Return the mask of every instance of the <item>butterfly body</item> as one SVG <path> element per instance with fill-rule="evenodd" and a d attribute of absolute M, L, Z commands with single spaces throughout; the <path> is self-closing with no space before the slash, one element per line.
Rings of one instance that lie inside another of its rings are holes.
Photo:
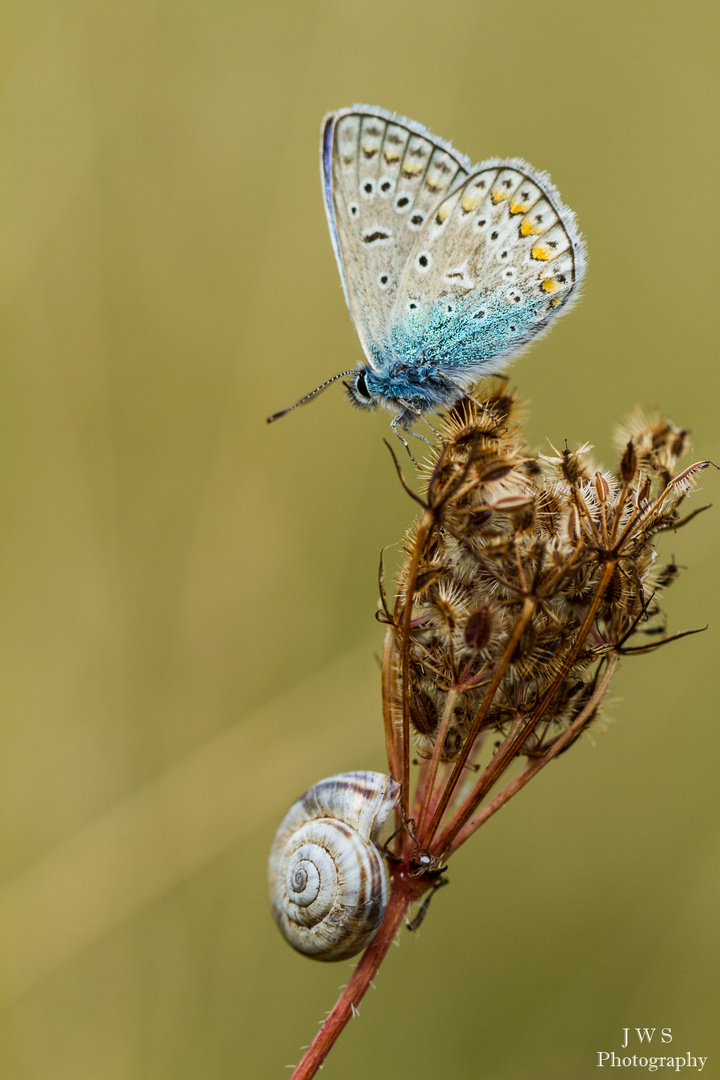
<path fill-rule="evenodd" d="M 417 300 L 404 319 L 400 316 L 389 328 L 386 342 L 373 344 L 371 364 L 355 371 L 355 381 L 348 386 L 349 397 L 357 406 L 370 408 L 380 405 L 401 413 L 397 420 L 401 427 L 407 427 L 421 415 L 453 404 L 482 376 L 497 370 L 513 347 L 532 337 L 537 305 L 527 304 L 520 309 L 500 297 L 484 294 L 481 298 L 447 299 L 445 295 L 429 305 Z"/>
<path fill-rule="evenodd" d="M 478 166 L 418 123 L 376 107 L 359 105 L 330 114 L 323 120 L 321 152 L 323 190 L 330 233 L 347 302 L 367 363 L 334 378 L 352 376 L 346 385 L 351 402 L 365 409 L 381 405 L 395 412 L 392 428 L 407 428 L 422 415 L 455 404 L 480 377 L 496 371 L 548 327 L 552 319 L 572 305 L 585 269 L 585 251 L 572 211 L 565 207 L 549 178 L 520 159 L 489 159 Z"/>

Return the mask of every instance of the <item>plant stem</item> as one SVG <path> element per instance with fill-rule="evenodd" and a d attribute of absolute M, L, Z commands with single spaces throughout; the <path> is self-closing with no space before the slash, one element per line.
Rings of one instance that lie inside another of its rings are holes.
<path fill-rule="evenodd" d="M 427 509 L 419 521 L 413 547 L 409 570 L 404 588 L 404 603 L 401 636 L 402 647 L 401 654 L 402 663 L 401 674 L 402 696 L 402 808 L 403 820 L 408 820 L 410 800 L 409 792 L 410 786 L 410 696 L 409 673 L 410 635 L 415 588 L 422 550 L 434 522 L 433 514 Z"/>
<path fill-rule="evenodd" d="M 466 823 L 452 843 L 448 851 L 448 857 L 459 847 L 482 825 L 514 795 L 545 766 L 572 743 L 579 733 L 592 719 L 603 698 L 619 664 L 619 656 L 611 655 L 604 675 L 591 699 L 570 727 L 561 735 L 555 741 L 544 756 L 527 765 L 505 788 L 486 805 L 480 813 Z"/>
<path fill-rule="evenodd" d="M 493 701 L 497 689 L 501 682 L 514 651 L 533 615 L 535 604 L 531 598 L 526 597 L 522 613 L 518 619 L 512 635 L 498 664 L 485 696 L 483 703 L 466 737 L 462 748 L 441 798 L 436 806 L 429 825 L 423 834 L 418 836 L 418 842 L 423 846 L 429 847 L 431 841 L 449 804 L 476 739 L 483 721 Z"/>
<path fill-rule="evenodd" d="M 434 853 L 443 854 L 448 851 L 463 827 L 475 812 L 484 797 L 500 775 L 510 763 L 542 718 L 578 656 L 592 627 L 605 590 L 610 582 L 617 561 L 615 557 L 605 563 L 591 603 L 576 637 L 559 670 L 546 689 L 538 706 L 525 725 L 520 725 L 516 733 L 511 732 L 474 787 L 441 835 L 435 841 Z"/>
<path fill-rule="evenodd" d="M 376 935 L 366 950 L 332 1010 L 292 1075 L 291 1080 L 309 1080 L 314 1077 L 349 1020 L 354 1016 L 358 1006 L 384 959 L 411 904 L 431 888 L 433 884 L 426 878 L 414 878 L 408 875 L 405 868 L 391 865 L 391 891 L 384 919 Z"/>
<path fill-rule="evenodd" d="M 398 654 L 394 628 L 385 634 L 382 675 L 382 689 L 383 713 L 387 753 L 390 773 L 397 781 L 402 775 L 402 749 L 399 744 L 399 733 L 396 721 L 396 708 L 394 700 L 394 687 L 398 677 Z M 401 810 L 399 806 L 397 812 L 398 828 L 402 822 Z"/>
<path fill-rule="evenodd" d="M 422 836 L 425 823 L 434 791 L 437 772 L 442 752 L 444 748 L 448 729 L 459 694 L 457 687 L 453 685 L 448 692 L 442 719 L 436 738 L 430 765 L 424 780 L 424 792 L 417 822 L 417 835 Z"/>

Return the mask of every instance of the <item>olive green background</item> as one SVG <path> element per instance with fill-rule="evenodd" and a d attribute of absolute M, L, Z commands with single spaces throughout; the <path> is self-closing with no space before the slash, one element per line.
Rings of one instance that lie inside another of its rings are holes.
<path fill-rule="evenodd" d="M 351 969 L 296 957 L 277 935 L 266 905 L 265 858 L 275 828 L 293 797 L 330 772 L 383 765 L 375 612 L 379 548 L 396 542 L 414 515 L 383 444 L 390 417 L 351 411 L 338 387 L 270 429 L 263 418 L 362 357 L 340 290 L 322 207 L 317 160 L 321 115 L 360 100 L 413 116 L 473 158 L 518 154 L 551 174 L 586 235 L 591 261 L 582 303 L 512 367 L 512 381 L 529 403 L 533 444 L 591 441 L 610 465 L 614 424 L 636 404 L 659 407 L 693 430 L 693 458 L 719 458 L 717 334 L 718 259 L 717 4 L 666 2 L 295 2 L 44 2 L 6 6 L 4 58 L 3 343 L 0 431 L 4 853 L 5 1009 L 0 1072 L 10 1080 L 217 1080 L 287 1076 Z M 707 633 L 622 664 L 603 726 L 545 772 L 458 855 L 419 935 L 402 937 L 322 1073 L 329 1080 L 579 1080 L 597 1075 L 597 1051 L 620 1050 L 623 1027 L 671 1027 L 674 1041 L 654 1052 L 711 1056 L 704 1075 L 720 1075 L 718 948 L 720 817 L 717 794 L 718 517 L 716 509 L 661 543 L 661 558 L 689 567 L 665 599 L 671 632 L 711 624 Z M 718 475 L 707 471 L 689 509 L 716 499 Z"/>

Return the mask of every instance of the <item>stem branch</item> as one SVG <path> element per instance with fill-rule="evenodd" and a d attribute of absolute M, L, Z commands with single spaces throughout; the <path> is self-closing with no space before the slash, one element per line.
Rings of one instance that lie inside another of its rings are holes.
<path fill-rule="evenodd" d="M 539 704 L 526 723 L 506 738 L 501 748 L 488 765 L 475 786 L 438 839 L 434 841 L 431 852 L 442 855 L 447 851 L 463 827 L 472 816 L 482 800 L 501 774 L 520 750 L 525 742 L 542 718 L 576 660 L 590 631 L 605 591 L 614 571 L 616 560 L 612 559 L 605 563 L 591 603 L 571 648 L 563 660 L 561 667 L 546 689 Z"/>
<path fill-rule="evenodd" d="M 460 830 L 447 853 L 447 858 L 459 847 L 482 825 L 543 768 L 570 744 L 587 724 L 598 707 L 619 665 L 619 657 L 615 653 L 610 657 L 604 674 L 591 698 L 578 716 L 564 733 L 556 739 L 545 755 L 529 764 L 473 818 Z"/>
<path fill-rule="evenodd" d="M 410 698 L 409 675 L 410 633 L 411 628 L 413 603 L 418 571 L 423 547 L 434 521 L 433 513 L 427 509 L 423 514 L 418 525 L 412 552 L 410 566 L 405 585 L 401 644 L 402 654 L 402 805 L 404 819 L 407 820 L 409 812 L 410 762 Z"/>

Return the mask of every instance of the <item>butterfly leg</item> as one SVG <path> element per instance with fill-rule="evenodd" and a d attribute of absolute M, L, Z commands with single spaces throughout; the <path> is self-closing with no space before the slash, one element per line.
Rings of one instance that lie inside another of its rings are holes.
<path fill-rule="evenodd" d="M 404 413 L 399 413 L 391 422 L 391 427 L 395 435 L 401 442 L 404 446 L 410 458 L 414 465 L 418 466 L 418 463 L 411 451 L 408 442 L 400 433 L 397 427 L 398 421 L 403 414 Z"/>
<path fill-rule="evenodd" d="M 429 440 L 423 435 L 413 430 L 409 430 L 408 433 L 422 441 L 426 443 L 427 445 L 432 447 L 433 443 Z"/>
<path fill-rule="evenodd" d="M 423 416 L 423 420 L 434 435 L 437 441 L 441 441 L 441 436 L 439 431 L 430 423 L 426 416 Z"/>
<path fill-rule="evenodd" d="M 489 411 L 487 405 L 481 402 L 474 397 L 468 392 L 465 392 L 464 397 L 465 398 L 474 404 L 481 413 L 485 413 Z"/>
<path fill-rule="evenodd" d="M 422 418 L 422 412 L 401 399 L 399 399 L 404 409 L 396 415 L 391 422 L 391 427 L 394 433 L 404 445 L 413 463 L 417 466 L 418 464 L 410 449 L 408 442 L 400 433 L 398 429 L 398 424 L 406 420 L 408 411 L 419 419 Z M 406 427 L 405 429 L 410 434 L 424 442 L 429 446 L 433 445 L 426 437 Z"/>
<path fill-rule="evenodd" d="M 422 413 L 420 409 L 414 407 L 404 400 L 399 399 L 405 410 L 413 414 L 418 420 L 422 419 L 434 434 L 439 438 L 439 433 L 429 422 L 426 416 Z M 433 445 L 425 436 L 413 430 L 406 428 L 410 434 L 424 442 L 429 446 Z M 391 425 L 392 426 L 401 420 L 403 414 L 399 413 L 395 418 Z"/>

